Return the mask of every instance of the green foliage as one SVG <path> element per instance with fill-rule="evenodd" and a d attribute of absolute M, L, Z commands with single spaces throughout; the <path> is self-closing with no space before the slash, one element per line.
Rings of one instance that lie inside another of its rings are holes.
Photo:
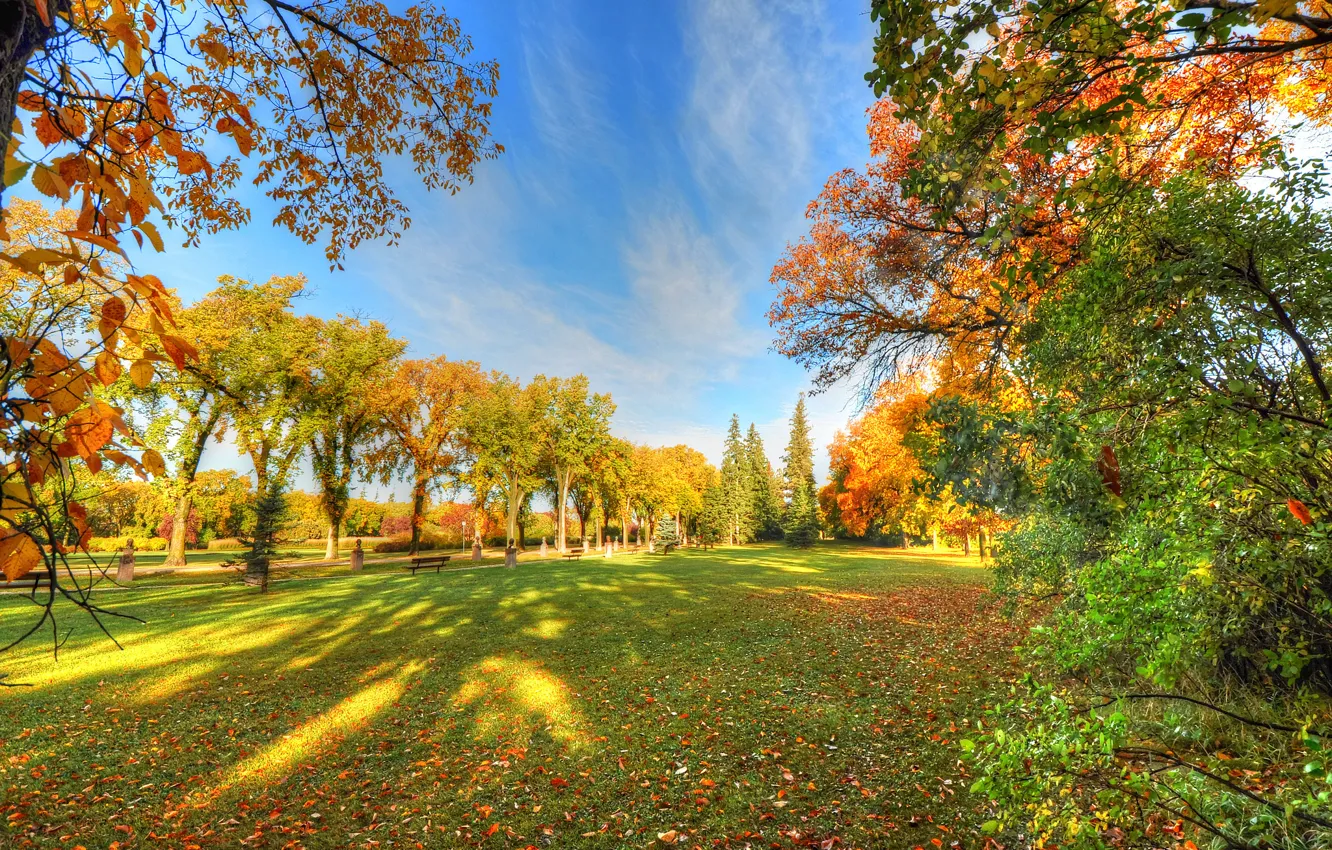
<path fill-rule="evenodd" d="M 726 538 L 733 543 L 744 543 L 753 539 L 753 486 L 750 479 L 751 465 L 737 415 L 733 414 L 725 440 L 721 473 L 721 486 L 726 519 Z"/>
<path fill-rule="evenodd" d="M 800 548 L 808 548 L 818 540 L 820 525 L 816 495 L 812 479 L 803 486 L 795 487 L 790 503 L 787 507 L 783 528 L 785 542 L 790 546 Z"/>
<path fill-rule="evenodd" d="M 760 540 L 779 539 L 782 534 L 780 485 L 767 458 L 761 437 L 755 426 L 751 423 L 745 441 L 745 453 L 747 464 L 747 476 L 750 488 L 750 515 L 754 536 Z"/>
<path fill-rule="evenodd" d="M 1116 834 L 1129 843 L 1150 841 L 1153 820 L 1170 816 L 1186 798 L 1191 840 L 1229 846 L 1313 847 L 1332 824 L 1332 792 L 1315 756 L 1322 742 L 1299 731 L 1332 717 L 1332 524 L 1332 404 L 1321 358 L 1332 344 L 1332 233 L 1320 172 L 1283 174 L 1263 193 L 1186 177 L 1129 196 L 1090 230 L 1086 263 L 1066 277 L 1058 297 L 1044 300 L 1023 333 L 1022 369 L 1034 404 L 1000 434 L 969 442 L 966 416 L 953 419 L 959 466 L 985 454 L 984 445 L 1028 476 L 1023 497 L 997 500 L 1031 512 L 1002 542 L 997 563 L 1000 590 L 1016 601 L 1055 600 L 1056 608 L 1034 633 L 1031 657 L 1038 671 L 1082 684 L 1062 691 L 1039 687 L 995 714 L 997 729 L 976 748 L 984 791 L 998 802 L 999 828 L 1028 832 L 1065 847 L 1102 847 Z M 1236 774 L 1227 762 L 1237 757 L 1253 772 Z M 1074 794 L 1067 794 L 1068 775 L 1082 777 Z M 1113 707 L 1089 711 L 1109 694 Z"/>
<path fill-rule="evenodd" d="M 657 547 L 664 553 L 668 553 L 671 549 L 680 545 L 680 538 L 678 526 L 674 517 L 667 513 L 657 522 L 655 541 Z"/>

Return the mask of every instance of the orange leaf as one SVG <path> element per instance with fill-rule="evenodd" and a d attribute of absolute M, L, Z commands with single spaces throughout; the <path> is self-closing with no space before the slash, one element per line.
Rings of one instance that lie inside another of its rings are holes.
<path fill-rule="evenodd" d="M 0 539 L 0 567 L 8 581 L 15 581 L 30 572 L 41 563 L 42 557 L 41 550 L 28 535 L 14 531 L 5 531 Z"/>
<path fill-rule="evenodd" d="M 47 0 L 33 0 L 37 12 L 40 19 L 44 26 L 49 27 L 52 25 L 51 15 L 47 4 Z"/>
<path fill-rule="evenodd" d="M 657 834 L 658 840 L 665 844 L 671 844 L 675 843 L 678 837 L 678 832 L 674 830 L 671 830 L 664 833 Z"/>
<path fill-rule="evenodd" d="M 486 837 L 492 836 L 498 832 L 500 828 L 499 823 L 492 823 L 491 825 L 485 833 Z"/>
<path fill-rule="evenodd" d="M 94 372 L 98 380 L 105 386 L 109 386 L 115 382 L 123 372 L 119 359 L 109 352 L 103 351 L 96 357 L 94 365 Z"/>
<path fill-rule="evenodd" d="M 160 340 L 164 350 L 175 364 L 177 368 L 181 370 L 185 368 L 187 359 L 197 360 L 198 352 L 192 345 L 180 337 L 162 334 Z"/>
<path fill-rule="evenodd" d="M 1309 525 L 1313 522 L 1311 514 L 1306 505 L 1300 500 L 1293 498 L 1289 498 L 1287 504 L 1290 513 L 1304 525 Z"/>
<path fill-rule="evenodd" d="M 103 304 L 101 308 L 101 315 L 102 319 L 118 323 L 125 321 L 127 314 L 127 309 L 122 299 L 116 296 L 110 296 Z"/>

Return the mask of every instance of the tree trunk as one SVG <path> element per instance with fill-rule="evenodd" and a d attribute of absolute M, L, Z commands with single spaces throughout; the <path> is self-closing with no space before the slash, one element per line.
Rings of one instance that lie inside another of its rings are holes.
<path fill-rule="evenodd" d="M 971 537 L 969 533 L 964 535 L 963 545 L 964 556 L 969 556 L 971 553 Z"/>
<path fill-rule="evenodd" d="M 931 529 L 931 541 L 932 551 L 937 552 L 938 550 L 938 534 L 937 529 Z"/>
<path fill-rule="evenodd" d="M 522 496 L 521 488 L 515 477 L 508 482 L 507 491 L 508 502 L 507 511 L 507 540 L 516 542 L 515 536 L 518 531 L 517 519 L 521 508 Z"/>
<path fill-rule="evenodd" d="M 571 476 L 567 470 L 562 472 L 557 470 L 557 478 L 559 493 L 559 499 L 557 509 L 557 550 L 562 553 L 566 552 L 567 538 L 567 508 L 569 488 L 571 483 Z"/>
<path fill-rule="evenodd" d="M 182 566 L 186 565 L 185 549 L 187 541 L 187 530 L 188 519 L 192 506 L 192 495 L 187 484 L 184 492 L 178 497 L 167 555 L 163 566 Z"/>
<path fill-rule="evenodd" d="M 25 0 L 8 0 L 0 5 L 0 152 L 8 151 L 16 112 L 18 95 L 28 64 L 36 50 L 44 45 L 54 33 L 54 29 L 43 24 L 34 6 Z M 58 12 L 69 10 L 67 0 L 51 0 L 48 5 L 50 19 L 54 22 Z M 3 181 L 0 181 L 0 207 L 3 206 Z"/>
<path fill-rule="evenodd" d="M 188 428 L 196 429 L 193 440 L 185 446 L 185 452 L 176 476 L 176 486 L 178 498 L 171 539 L 163 566 L 186 566 L 186 535 L 188 519 L 193 500 L 193 486 L 208 439 L 219 418 L 219 413 L 214 405 L 206 419 L 202 419 L 199 412 L 208 401 L 206 394 L 199 399 L 199 408 L 192 412 Z"/>
<path fill-rule="evenodd" d="M 411 525 L 411 535 L 410 554 L 414 556 L 418 554 L 419 549 L 421 529 L 425 505 L 426 489 L 426 482 L 424 478 L 418 477 L 413 486 L 413 509 Z"/>
<path fill-rule="evenodd" d="M 325 560 L 334 560 L 338 557 L 340 550 L 340 521 L 333 521 L 328 524 L 326 539 L 326 545 Z"/>

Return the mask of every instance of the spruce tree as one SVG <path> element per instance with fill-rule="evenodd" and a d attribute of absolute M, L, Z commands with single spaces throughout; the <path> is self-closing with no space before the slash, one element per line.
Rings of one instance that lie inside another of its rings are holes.
<path fill-rule="evenodd" d="M 676 520 L 671 514 L 665 514 L 657 525 L 656 543 L 662 553 L 669 553 L 670 549 L 681 545 Z"/>
<path fill-rule="evenodd" d="M 813 450 L 806 413 L 804 394 L 800 393 L 791 421 L 791 428 L 787 451 L 783 459 L 784 465 L 784 484 L 787 501 L 793 498 L 798 485 L 808 480 L 814 481 L 813 463 Z"/>
<path fill-rule="evenodd" d="M 725 495 L 722 487 L 716 483 L 706 489 L 702 498 L 702 505 L 698 520 L 699 541 L 703 543 L 714 544 L 727 539 L 728 517 Z"/>
<path fill-rule="evenodd" d="M 783 527 L 785 542 L 791 546 L 801 548 L 812 546 L 818 537 L 819 525 L 817 503 L 812 480 L 805 485 L 797 487 L 786 512 L 786 520 Z"/>
<path fill-rule="evenodd" d="M 774 485 L 774 474 L 765 452 L 762 440 L 755 426 L 751 423 L 746 439 L 745 447 L 750 489 L 750 510 L 754 535 L 759 539 L 778 539 L 782 534 L 779 496 Z"/>
<path fill-rule="evenodd" d="M 744 441 L 741 432 L 738 416 L 733 415 L 725 443 L 721 473 L 723 494 L 727 518 L 726 539 L 734 543 L 743 543 L 752 539 L 752 491 L 749 480 L 749 464 Z"/>
<path fill-rule="evenodd" d="M 813 469 L 813 451 L 802 392 L 799 398 L 791 422 L 791 428 L 787 451 L 784 460 L 786 464 L 783 477 L 788 500 L 783 523 L 784 535 L 789 545 L 801 547 L 812 545 L 818 536 L 820 525 L 816 486 Z"/>

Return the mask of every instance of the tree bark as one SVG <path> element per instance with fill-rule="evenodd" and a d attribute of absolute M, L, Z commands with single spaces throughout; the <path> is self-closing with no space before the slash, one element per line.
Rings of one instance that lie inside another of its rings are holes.
<path fill-rule="evenodd" d="M 329 522 L 326 535 L 326 545 L 325 560 L 335 560 L 338 556 L 340 552 L 340 520 Z"/>
<path fill-rule="evenodd" d="M 214 405 L 206 419 L 199 414 L 207 400 L 206 395 L 199 400 L 200 407 L 192 413 L 189 427 L 197 428 L 192 442 L 186 445 L 177 475 L 176 486 L 178 497 L 171 538 L 163 566 L 186 566 L 186 535 L 189 513 L 192 508 L 194 483 L 208 439 L 217 423 L 220 414 Z"/>
<path fill-rule="evenodd" d="M 168 549 L 167 556 L 164 561 L 164 566 L 183 566 L 187 564 L 185 552 L 187 541 L 187 527 L 189 515 L 192 508 L 192 495 L 191 490 L 193 475 L 190 482 L 184 485 L 184 492 L 178 497 Z"/>
<path fill-rule="evenodd" d="M 562 553 L 566 552 L 567 526 L 567 508 L 569 488 L 571 483 L 571 473 L 567 470 L 561 471 L 557 470 L 557 480 L 559 492 L 559 497 L 557 509 L 557 550 Z"/>
<path fill-rule="evenodd" d="M 506 485 L 508 503 L 507 508 L 507 539 L 517 544 L 516 535 L 518 531 L 518 517 L 521 507 L 523 493 L 515 475 L 510 478 Z"/>
<path fill-rule="evenodd" d="M 419 549 L 421 528 L 425 506 L 426 488 L 426 482 L 424 478 L 417 476 L 413 486 L 413 509 L 411 525 L 411 535 L 410 554 L 414 556 L 418 554 Z"/>
<path fill-rule="evenodd" d="M 7 0 L 0 4 L 0 153 L 7 152 L 12 138 L 12 127 L 16 115 L 18 95 L 29 62 L 36 51 L 45 45 L 54 33 L 54 28 L 43 24 L 34 5 L 26 0 Z M 57 13 L 68 9 L 68 0 L 51 0 L 48 5 L 53 23 Z M 3 208 L 4 181 L 0 180 L 0 208 Z"/>

